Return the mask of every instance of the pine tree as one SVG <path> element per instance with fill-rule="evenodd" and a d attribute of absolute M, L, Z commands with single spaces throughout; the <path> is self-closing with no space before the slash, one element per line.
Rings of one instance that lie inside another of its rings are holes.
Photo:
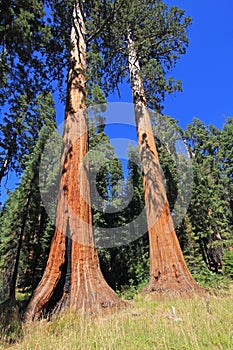
<path fill-rule="evenodd" d="M 126 191 L 123 174 L 122 165 L 120 161 L 117 157 L 108 137 L 104 132 L 105 124 L 101 114 L 91 120 L 90 136 L 90 149 L 88 158 L 90 162 L 90 171 L 91 199 L 93 211 L 93 220 L 95 240 L 98 248 L 101 269 L 106 280 L 115 291 L 120 286 L 127 283 L 127 273 L 126 269 L 127 261 L 127 257 L 123 254 L 126 250 L 122 245 L 127 242 L 127 229 L 124 236 L 122 232 L 125 224 L 126 216 L 124 210 L 121 209 L 126 207 L 125 201 Z M 119 226 L 119 232 L 113 232 L 113 230 L 118 231 Z"/>
<path fill-rule="evenodd" d="M 186 135 L 192 157 L 194 173 L 194 183 L 193 194 L 188 212 L 189 220 L 192 227 L 192 234 L 195 240 L 198 244 L 198 250 L 209 269 L 217 272 L 222 269 L 222 260 L 224 249 L 228 244 L 227 243 L 231 236 L 232 224 L 231 220 L 232 216 L 230 205 L 230 188 L 228 179 L 223 164 L 225 158 L 223 149 L 224 147 L 221 141 L 221 136 L 223 132 L 212 126 L 206 127 L 203 122 L 195 118 L 192 124 L 187 126 Z"/>
<path fill-rule="evenodd" d="M 36 270 L 41 273 L 39 266 L 36 266 L 35 261 L 42 252 L 41 247 L 41 240 L 46 234 L 46 225 L 48 225 L 48 218 L 40 198 L 39 177 L 39 168 L 41 155 L 48 137 L 54 129 L 55 125 L 55 113 L 50 114 L 52 111 L 53 102 L 51 96 L 40 96 L 41 105 L 44 109 L 40 116 L 46 120 L 46 124 L 42 127 L 39 138 L 32 152 L 25 163 L 25 171 L 23 175 L 19 186 L 10 195 L 5 205 L 1 218 L 1 223 L 2 235 L 0 249 L 1 247 L 1 299 L 15 299 L 16 286 L 21 287 L 32 288 L 37 275 Z"/>
<path fill-rule="evenodd" d="M 0 182 L 10 169 L 21 173 L 23 169 L 24 155 L 30 153 L 35 140 L 33 138 L 36 129 L 40 130 L 41 125 L 39 125 L 34 108 L 41 93 L 46 92 L 50 85 L 48 70 L 45 64 L 45 48 L 50 35 L 46 22 L 44 8 L 44 1 L 37 1 L 31 0 L 24 2 L 19 0 L 11 1 L 2 0 L 1 4 L 0 17 L 0 70 L 1 74 L 0 95 L 0 105 L 2 109 L 2 116 L 0 128 L 1 139 L 0 148 Z"/>
<path fill-rule="evenodd" d="M 127 267 L 127 283 L 137 288 L 145 285 L 148 280 L 149 270 L 149 246 L 147 221 L 145 207 L 143 183 L 140 163 L 138 147 L 129 146 L 128 151 L 128 182 L 130 187 L 133 186 L 133 194 L 132 199 L 126 210 L 127 219 L 131 224 L 131 229 L 136 239 L 129 243 L 126 251 Z M 134 219 L 140 216 L 140 220 L 136 220 Z"/>
<path fill-rule="evenodd" d="M 230 185 L 225 187 L 228 188 L 227 193 L 229 193 L 229 199 L 230 207 L 232 212 L 231 223 L 233 223 L 233 163 L 232 146 L 233 124 L 233 118 L 231 117 L 232 118 L 227 118 L 220 135 L 220 148 L 219 146 L 220 155 L 222 162 L 223 171 L 226 175 L 229 181 L 228 183 Z"/>

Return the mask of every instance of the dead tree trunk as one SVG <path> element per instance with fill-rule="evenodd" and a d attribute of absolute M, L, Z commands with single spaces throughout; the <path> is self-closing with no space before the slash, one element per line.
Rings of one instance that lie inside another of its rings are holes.
<path fill-rule="evenodd" d="M 158 156 L 148 110 L 145 95 L 143 84 L 140 74 L 140 65 L 134 43 L 129 30 L 128 35 L 129 66 L 136 122 L 143 181 L 150 245 L 150 281 L 145 291 L 149 292 L 154 291 L 160 292 L 169 291 L 188 291 L 200 289 L 191 275 L 186 265 L 176 234 L 170 212 L 169 205 L 163 180 Z"/>
<path fill-rule="evenodd" d="M 63 150 L 61 160 L 61 174 L 56 216 L 55 231 L 46 268 L 43 276 L 30 301 L 25 314 L 26 320 L 32 320 L 45 312 L 51 311 L 56 313 L 67 307 L 85 312 L 97 311 L 104 307 L 121 305 L 121 303 L 115 292 L 108 286 L 101 273 L 96 249 L 94 245 L 92 226 L 92 218 L 90 202 L 90 191 L 88 175 L 88 164 L 84 165 L 81 172 L 82 161 L 88 150 L 88 137 L 87 122 L 85 112 L 85 88 L 86 54 L 85 31 L 83 12 L 79 5 L 80 1 L 74 8 L 71 35 L 72 46 L 68 76 L 66 112 L 63 136 Z"/>

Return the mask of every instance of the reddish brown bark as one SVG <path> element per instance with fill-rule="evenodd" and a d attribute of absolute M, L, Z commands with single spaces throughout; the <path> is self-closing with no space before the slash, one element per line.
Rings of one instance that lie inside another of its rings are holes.
<path fill-rule="evenodd" d="M 199 290 L 199 286 L 192 277 L 186 265 L 175 231 L 164 184 L 158 156 L 146 101 L 143 83 L 140 74 L 140 67 L 133 41 L 129 32 L 128 37 L 129 59 L 129 66 L 131 77 L 131 81 L 135 112 L 140 157 L 141 161 L 147 218 L 150 246 L 150 281 L 148 285 L 145 289 L 146 292 L 155 291 L 161 292 L 166 291 L 188 291 Z"/>
<path fill-rule="evenodd" d="M 56 227 L 45 272 L 29 303 L 25 314 L 27 321 L 39 316 L 42 312 L 50 310 L 57 312 L 67 307 L 85 312 L 90 311 L 96 311 L 104 307 L 121 305 L 121 303 L 115 292 L 108 286 L 101 273 L 96 249 L 94 245 L 90 199 L 90 190 L 88 176 L 88 164 L 81 166 L 83 159 L 88 151 L 88 141 L 87 122 L 85 112 L 85 83 L 86 59 L 85 30 L 81 9 L 76 5 L 74 11 L 74 22 L 71 33 L 71 38 L 73 45 L 71 53 L 70 66 L 68 78 L 67 101 L 63 139 L 63 151 L 61 159 L 61 176 L 56 215 Z"/>

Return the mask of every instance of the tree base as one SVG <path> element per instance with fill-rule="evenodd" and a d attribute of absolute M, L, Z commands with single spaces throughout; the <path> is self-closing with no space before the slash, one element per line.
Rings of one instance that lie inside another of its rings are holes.
<path fill-rule="evenodd" d="M 68 291 L 63 291 L 62 296 L 55 288 L 53 293 L 48 300 L 37 298 L 39 290 L 36 291 L 27 308 L 24 317 L 24 321 L 27 322 L 34 321 L 44 317 L 49 320 L 67 311 L 76 312 L 82 315 L 101 313 L 103 310 L 110 309 L 118 309 L 127 305 L 124 301 L 120 299 L 116 293 L 110 288 L 101 275 L 93 279 L 89 277 L 82 281 L 81 285 L 77 289 L 77 287 Z M 59 299 L 56 295 L 60 295 Z"/>
<path fill-rule="evenodd" d="M 201 294 L 201 295 L 205 294 L 206 290 L 199 285 L 195 280 L 188 281 L 185 279 L 182 281 L 174 279 L 168 280 L 162 280 L 157 281 L 153 278 L 144 289 L 143 288 L 142 294 L 146 294 L 153 293 L 161 295 L 167 295 L 171 296 L 180 295 L 189 295 L 191 296 L 195 294 Z"/>
<path fill-rule="evenodd" d="M 105 299 L 97 296 L 97 297 L 91 300 L 87 296 L 82 299 L 74 305 L 70 305 L 69 301 L 69 297 L 66 295 L 55 305 L 54 309 L 49 312 L 47 316 L 48 319 L 51 320 L 67 312 L 68 311 L 77 313 L 83 316 L 91 315 L 95 314 L 99 314 L 108 310 L 117 310 L 121 308 L 126 306 L 126 302 L 112 295 L 110 300 L 110 298 Z"/>

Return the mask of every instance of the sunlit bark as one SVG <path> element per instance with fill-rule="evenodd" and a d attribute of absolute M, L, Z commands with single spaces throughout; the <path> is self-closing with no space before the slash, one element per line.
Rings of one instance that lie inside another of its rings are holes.
<path fill-rule="evenodd" d="M 137 53 L 135 47 L 130 31 L 129 30 L 128 36 L 129 64 L 136 122 L 139 148 L 143 180 L 148 227 L 150 246 L 150 282 L 144 291 L 156 291 L 160 292 L 167 291 L 188 291 L 200 289 L 191 275 L 186 265 L 175 231 L 164 184 L 154 137 L 147 105 L 145 95 L 143 84 L 140 73 L 140 66 Z"/>
<path fill-rule="evenodd" d="M 67 100 L 63 140 L 63 150 L 61 160 L 61 174 L 56 216 L 56 227 L 46 268 L 42 279 L 34 293 L 27 308 L 25 316 L 27 320 L 31 320 L 48 311 L 55 313 L 60 311 L 67 307 L 84 312 L 93 312 L 109 306 L 115 306 L 122 304 L 115 292 L 108 286 L 101 273 L 96 249 L 94 245 L 90 199 L 89 172 L 87 163 L 83 163 L 83 159 L 88 151 L 88 138 L 87 123 L 85 111 L 85 88 L 86 54 L 85 29 L 83 15 L 78 4 L 74 9 L 71 36 L 72 45 L 67 90 Z"/>

